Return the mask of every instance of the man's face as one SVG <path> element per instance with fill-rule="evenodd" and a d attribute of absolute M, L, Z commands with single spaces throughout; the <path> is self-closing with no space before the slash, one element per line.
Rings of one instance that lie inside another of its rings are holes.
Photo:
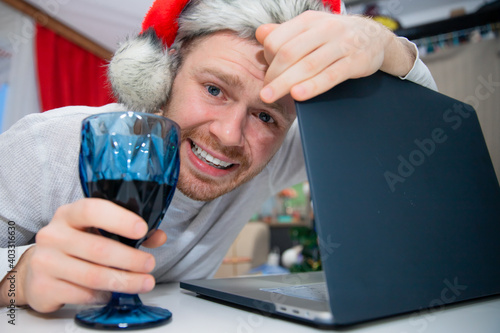
<path fill-rule="evenodd" d="M 196 200 L 209 201 L 232 190 L 239 185 L 251 179 L 263 169 L 281 145 L 287 132 L 295 117 L 293 101 L 289 95 L 273 104 L 266 104 L 259 99 L 267 66 L 263 54 L 262 46 L 225 32 L 219 32 L 195 42 L 182 64 L 174 81 L 170 100 L 165 115 L 180 124 L 182 137 L 180 149 L 181 166 L 178 187 L 181 192 Z"/>

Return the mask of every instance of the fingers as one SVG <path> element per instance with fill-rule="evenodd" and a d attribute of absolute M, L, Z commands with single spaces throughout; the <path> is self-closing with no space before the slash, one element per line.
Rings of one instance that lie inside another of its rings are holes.
<path fill-rule="evenodd" d="M 99 265 L 72 257 L 53 249 L 41 247 L 37 245 L 28 265 L 27 273 L 23 287 L 26 303 L 39 312 L 53 312 L 65 304 L 93 304 L 105 302 L 109 296 L 108 290 L 126 293 L 139 293 L 148 292 L 154 288 L 155 282 L 153 276 L 146 274 L 134 273 Z"/>
<path fill-rule="evenodd" d="M 266 73 L 265 83 L 275 80 L 279 75 L 287 71 L 291 71 L 295 72 L 300 71 L 300 75 L 304 75 L 317 73 L 331 63 L 333 58 L 338 57 L 340 53 L 338 49 L 330 44 L 327 44 L 327 40 L 321 39 L 312 40 L 309 33 L 302 33 L 280 47 Z"/>
<path fill-rule="evenodd" d="M 289 68 L 294 64 L 312 51 L 320 46 L 326 41 L 322 36 L 316 36 L 307 32 L 308 25 L 300 24 L 292 24 L 295 22 L 287 22 L 280 25 L 266 25 L 262 26 L 262 31 L 257 30 L 259 37 L 263 38 L 262 43 L 264 47 L 264 56 L 270 67 L 266 72 L 265 85 L 273 80 L 282 72 Z"/>
<path fill-rule="evenodd" d="M 53 280 L 44 281 L 37 278 L 29 288 L 42 290 L 42 296 L 31 300 L 30 300 L 29 304 L 36 312 L 47 313 L 55 311 L 62 307 L 65 304 L 106 304 L 109 300 L 111 294 L 110 292 L 98 291 L 72 284 L 65 281 Z"/>
<path fill-rule="evenodd" d="M 110 292 L 98 291 L 87 288 L 81 287 L 65 281 L 53 278 L 53 276 L 47 273 L 44 263 L 36 258 L 40 253 L 38 244 L 27 250 L 21 257 L 16 267 L 18 274 L 18 290 L 16 290 L 16 299 L 19 305 L 29 305 L 38 312 L 51 312 L 58 309 L 67 303 L 84 304 L 92 304 L 105 303 L 109 298 Z"/>
<path fill-rule="evenodd" d="M 148 227 L 145 221 L 139 216 L 124 208 L 104 199 L 86 198 L 71 204 L 60 207 L 54 215 L 53 222 L 57 223 L 61 221 L 74 228 L 82 230 L 92 227 L 103 229 L 109 232 L 133 239 L 138 239 L 144 236 L 147 232 Z"/>
<path fill-rule="evenodd" d="M 88 229 L 101 229 L 130 238 L 141 238 L 147 233 L 147 225 L 139 216 L 111 202 L 99 199 L 84 199 L 59 208 L 56 212 L 52 221 L 38 232 L 36 238 L 36 246 L 28 258 L 22 262 L 26 276 L 23 289 L 26 302 L 36 310 L 42 312 L 54 311 L 64 304 L 83 304 L 94 303 L 103 297 L 103 292 L 112 291 L 127 293 L 142 293 L 150 291 L 155 285 L 155 279 L 149 274 L 155 265 L 154 257 L 148 253 L 125 245 L 97 234 L 89 233 Z M 165 241 L 166 235 L 162 232 L 153 233 L 150 245 L 159 246 Z"/>
<path fill-rule="evenodd" d="M 167 236 L 165 232 L 161 230 L 156 230 L 149 238 L 142 243 L 142 246 L 149 248 L 154 248 L 158 247 L 162 245 L 166 242 L 167 238 Z"/>
<path fill-rule="evenodd" d="M 327 91 L 333 87 L 352 77 L 350 73 L 347 69 L 349 60 L 345 58 L 338 61 L 311 78 L 292 87 L 291 86 L 290 93 L 294 100 L 301 101 L 307 100 Z"/>
<path fill-rule="evenodd" d="M 38 249 L 37 255 L 32 257 L 31 264 L 35 271 L 39 271 L 43 270 L 50 271 L 53 279 L 63 281 L 77 285 L 81 287 L 96 290 L 112 291 L 130 293 L 141 293 L 150 291 L 155 285 L 154 279 L 151 275 L 125 271 L 109 267 L 103 266 L 90 262 L 73 258 L 55 250 L 49 249 Z"/>
<path fill-rule="evenodd" d="M 277 24 L 264 24 L 260 26 L 259 26 L 256 31 L 256 38 L 259 43 L 264 44 L 264 42 L 268 35 L 280 25 Z"/>
<path fill-rule="evenodd" d="M 384 62 L 386 50 L 393 34 L 372 20 L 355 16 L 348 16 L 317 12 L 306 12 L 293 19 L 280 25 L 264 25 L 257 29 L 256 36 L 258 40 L 264 47 L 264 56 L 269 65 L 264 82 L 264 86 L 260 93 L 261 99 L 267 103 L 271 103 L 288 94 L 296 100 L 305 100 L 321 94 L 347 79 L 370 75 L 379 70 Z"/>
<path fill-rule="evenodd" d="M 286 68 L 288 62 L 279 62 L 278 58 L 281 53 L 276 56 L 276 60 L 270 67 L 266 76 L 271 82 L 262 90 L 264 102 L 271 103 L 274 98 L 280 98 L 289 93 L 297 100 L 302 100 L 310 98 L 318 90 L 309 91 L 311 88 L 310 84 L 306 86 L 302 86 L 303 83 L 314 78 L 323 72 L 332 65 L 332 56 L 337 60 L 340 56 L 340 51 L 330 44 L 325 44 L 320 46 L 311 53 L 307 54 L 297 53 L 298 59 L 292 59 L 293 63 L 290 67 Z M 266 96 L 266 92 L 271 94 Z"/>
<path fill-rule="evenodd" d="M 99 199 L 84 199 L 69 205 L 64 206 L 57 210 L 53 220 L 50 224 L 39 231 L 36 237 L 38 248 L 39 257 L 44 254 L 43 250 L 61 254 L 70 259 L 69 265 L 80 265 L 84 262 L 105 267 L 109 266 L 130 272 L 143 273 L 148 273 L 155 267 L 155 260 L 153 255 L 102 236 L 86 232 L 86 227 L 93 227 L 102 229 L 131 238 L 144 237 L 147 224 L 137 215 L 123 208 L 108 201 Z M 74 279 L 67 279 L 72 282 L 79 283 Z M 57 260 L 57 265 L 61 265 Z"/>
<path fill-rule="evenodd" d="M 328 43 L 331 33 L 327 34 L 321 32 L 326 27 L 316 28 L 317 20 L 313 20 L 318 13 L 313 14 L 307 12 L 291 20 L 280 25 L 262 25 L 256 32 L 257 39 L 263 44 L 265 58 L 269 65 L 264 82 L 265 86 L 261 93 L 261 99 L 265 102 L 271 103 L 289 93 L 292 87 L 316 74 L 331 64 L 335 56 L 334 49 Z"/>
<path fill-rule="evenodd" d="M 110 266 L 124 270 L 147 273 L 151 271 L 155 265 L 155 258 L 150 254 L 101 236 L 84 232 L 70 228 L 65 228 L 63 232 L 57 232 L 52 228 L 44 228 L 37 234 L 37 243 L 41 248 L 50 247 L 58 250 L 74 258 L 78 258 L 104 266 Z"/>

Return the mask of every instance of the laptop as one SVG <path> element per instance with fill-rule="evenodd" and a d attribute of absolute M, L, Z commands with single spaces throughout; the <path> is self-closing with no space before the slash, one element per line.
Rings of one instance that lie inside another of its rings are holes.
<path fill-rule="evenodd" d="M 309 101 L 296 103 L 298 119 L 315 214 L 323 271 L 313 273 L 188 281 L 182 281 L 180 287 L 208 298 L 318 325 L 344 326 L 416 311 L 439 308 L 445 305 L 500 294 L 500 188 L 476 114 L 471 106 L 416 84 L 377 71 L 373 76 L 348 81 Z"/>

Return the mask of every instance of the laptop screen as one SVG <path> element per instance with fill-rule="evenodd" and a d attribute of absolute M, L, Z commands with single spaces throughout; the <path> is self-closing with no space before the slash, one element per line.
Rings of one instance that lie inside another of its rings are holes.
<path fill-rule="evenodd" d="M 428 89 L 379 72 L 368 78 L 348 81 L 310 101 L 297 103 L 297 111 L 313 200 L 324 270 L 327 277 L 331 309 L 345 322 L 356 321 L 362 316 L 380 316 L 432 306 L 435 302 L 447 303 L 500 293 L 500 189 L 475 111 L 468 105 Z M 447 287 L 446 299 L 440 298 Z"/>

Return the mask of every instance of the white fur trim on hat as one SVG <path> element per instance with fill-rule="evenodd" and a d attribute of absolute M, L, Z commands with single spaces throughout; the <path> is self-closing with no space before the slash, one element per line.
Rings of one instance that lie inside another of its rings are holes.
<path fill-rule="evenodd" d="M 150 29 L 139 35 L 125 41 L 115 53 L 109 65 L 108 74 L 112 88 L 120 103 L 135 111 L 155 112 L 165 105 L 168 100 L 171 87 L 177 68 L 173 68 L 179 63 L 170 56 L 167 48 L 156 35 L 155 31 Z M 222 30 L 231 30 L 237 33 L 240 37 L 255 39 L 255 30 L 261 25 L 267 23 L 283 23 L 308 10 L 327 11 L 321 0 L 190 0 L 178 18 L 179 30 L 171 49 L 181 49 L 185 40 L 212 33 Z"/>

